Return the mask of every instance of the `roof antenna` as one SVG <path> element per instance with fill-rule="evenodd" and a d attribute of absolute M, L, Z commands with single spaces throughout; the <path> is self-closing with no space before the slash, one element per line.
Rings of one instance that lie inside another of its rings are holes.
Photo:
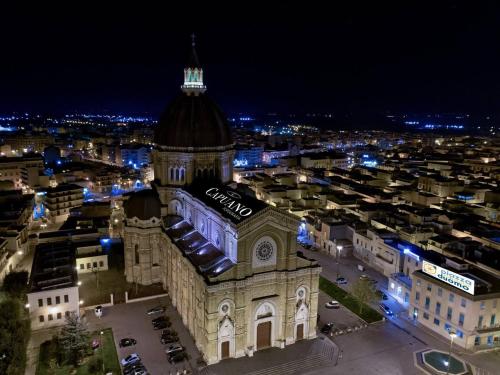
<path fill-rule="evenodd" d="M 191 35 L 192 42 L 192 46 L 195 47 L 195 42 L 196 34 L 195 36 L 194 31 Z"/>

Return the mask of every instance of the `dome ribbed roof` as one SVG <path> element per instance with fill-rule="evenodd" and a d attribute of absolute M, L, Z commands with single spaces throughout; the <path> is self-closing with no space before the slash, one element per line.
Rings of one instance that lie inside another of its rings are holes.
<path fill-rule="evenodd" d="M 152 218 L 152 217 L 161 218 L 161 202 L 156 191 L 150 189 L 146 189 L 133 193 L 128 200 L 124 202 L 124 208 L 127 218 L 131 218 L 136 217 L 141 220 L 148 220 Z"/>
<path fill-rule="evenodd" d="M 207 95 L 200 93 L 197 95 L 189 95 L 183 92 L 170 104 L 160 118 L 158 126 L 155 131 L 154 139 L 155 143 L 165 146 L 184 148 L 190 147 L 199 148 L 228 146 L 233 144 L 229 126 L 225 115 L 220 109 Z"/>

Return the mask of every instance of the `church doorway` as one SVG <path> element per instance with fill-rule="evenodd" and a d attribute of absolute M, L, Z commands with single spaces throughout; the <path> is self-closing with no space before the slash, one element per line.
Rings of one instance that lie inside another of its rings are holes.
<path fill-rule="evenodd" d="M 304 323 L 303 325 L 302 323 L 297 325 L 297 329 L 296 340 L 302 340 L 304 337 Z"/>
<path fill-rule="evenodd" d="M 267 348 L 271 346 L 271 336 L 272 322 L 268 321 L 263 323 L 258 324 L 257 329 L 257 350 L 259 350 Z"/>
<path fill-rule="evenodd" d="M 230 354 L 230 343 L 229 341 L 225 341 L 221 343 L 221 359 L 224 359 L 229 358 Z"/>

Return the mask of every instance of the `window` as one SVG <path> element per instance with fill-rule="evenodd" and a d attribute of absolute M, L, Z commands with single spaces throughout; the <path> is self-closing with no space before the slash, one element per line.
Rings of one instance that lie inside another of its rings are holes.
<path fill-rule="evenodd" d="M 71 312 L 67 311 L 65 313 L 65 317 L 69 317 L 70 313 Z"/>
<path fill-rule="evenodd" d="M 466 307 L 466 301 L 463 297 L 461 300 L 461 307 Z"/>
<path fill-rule="evenodd" d="M 434 318 L 434 324 L 438 326 L 440 325 L 440 320 L 436 318 Z"/>
<path fill-rule="evenodd" d="M 48 320 L 51 321 L 53 320 L 53 315 L 52 314 L 48 314 Z"/>
<path fill-rule="evenodd" d="M 465 314 L 461 313 L 459 315 L 459 320 L 458 322 L 459 326 L 463 326 L 464 324 L 464 315 Z"/>
<path fill-rule="evenodd" d="M 420 279 L 417 279 L 416 285 L 419 286 L 421 285 L 421 283 Z"/>
<path fill-rule="evenodd" d="M 60 304 L 60 296 L 56 296 L 55 298 L 56 304 Z"/>
<path fill-rule="evenodd" d="M 457 329 L 456 332 L 457 337 L 462 338 L 463 338 L 463 333 L 462 331 Z"/>
<path fill-rule="evenodd" d="M 38 305 L 39 307 L 43 307 L 43 299 L 38 299 Z"/>
<path fill-rule="evenodd" d="M 93 268 L 97 268 L 97 264 L 99 264 L 97 262 L 93 262 Z"/>
<path fill-rule="evenodd" d="M 449 302 L 454 302 L 454 295 L 455 294 L 451 293 L 449 295 Z"/>
<path fill-rule="evenodd" d="M 485 308 L 485 303 L 483 300 L 480 304 L 480 310 L 484 310 Z"/>
<path fill-rule="evenodd" d="M 438 301 L 436 304 L 435 313 L 436 315 L 440 315 L 441 304 Z"/>
<path fill-rule="evenodd" d="M 474 345 L 477 346 L 479 346 L 481 343 L 481 338 L 480 336 L 476 336 L 474 341 Z"/>
<path fill-rule="evenodd" d="M 87 263 L 87 269 L 91 269 L 91 263 Z"/>
<path fill-rule="evenodd" d="M 429 314 L 425 312 L 424 313 L 423 315 L 424 319 L 428 320 L 429 318 Z"/>
<path fill-rule="evenodd" d="M 52 301 L 51 297 L 48 297 L 47 300 L 47 305 L 50 305 L 48 306 L 52 305 Z"/>
<path fill-rule="evenodd" d="M 430 298 L 428 297 L 426 297 L 425 302 L 425 309 L 429 309 L 430 302 Z"/>
<path fill-rule="evenodd" d="M 495 325 L 496 315 L 494 314 L 492 314 L 490 320 L 490 326 L 494 326 Z"/>
<path fill-rule="evenodd" d="M 39 317 L 39 322 L 42 323 L 44 322 L 44 317 L 45 316 L 41 315 Z"/>
<path fill-rule="evenodd" d="M 438 288 L 438 296 L 441 297 L 442 295 L 442 288 Z"/>
<path fill-rule="evenodd" d="M 64 302 L 67 303 L 69 302 L 69 296 L 68 295 L 64 295 Z"/>
<path fill-rule="evenodd" d="M 415 300 L 418 301 L 420 300 L 420 292 L 417 291 L 415 294 Z"/>
<path fill-rule="evenodd" d="M 445 323 L 444 326 L 445 331 L 450 332 L 451 326 L 449 323 Z"/>
<path fill-rule="evenodd" d="M 478 318 L 478 322 L 477 324 L 478 328 L 481 328 L 483 324 L 483 317 L 481 314 Z"/>
<path fill-rule="evenodd" d="M 447 320 L 452 320 L 452 308 L 450 307 L 448 307 L 447 312 Z"/>
<path fill-rule="evenodd" d="M 84 270 L 85 267 L 83 263 L 80 264 L 80 269 L 83 270 Z"/>
<path fill-rule="evenodd" d="M 103 261 L 99 261 L 99 267 L 102 267 L 100 268 L 104 267 L 104 262 Z"/>
<path fill-rule="evenodd" d="M 63 313 L 59 312 L 57 314 L 57 319 L 61 319 L 62 318 L 62 314 Z"/>
<path fill-rule="evenodd" d="M 427 291 L 431 292 L 432 290 L 432 285 L 431 284 L 427 284 Z"/>

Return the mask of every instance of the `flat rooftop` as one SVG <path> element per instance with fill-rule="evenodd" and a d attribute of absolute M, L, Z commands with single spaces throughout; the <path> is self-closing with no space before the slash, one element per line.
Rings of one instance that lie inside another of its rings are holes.
<path fill-rule="evenodd" d="M 70 241 L 55 242 L 57 243 L 40 244 L 36 246 L 30 278 L 30 284 L 29 286 L 30 292 L 34 292 L 71 287 L 77 285 L 77 273 L 75 267 L 75 256 L 73 246 Z"/>

